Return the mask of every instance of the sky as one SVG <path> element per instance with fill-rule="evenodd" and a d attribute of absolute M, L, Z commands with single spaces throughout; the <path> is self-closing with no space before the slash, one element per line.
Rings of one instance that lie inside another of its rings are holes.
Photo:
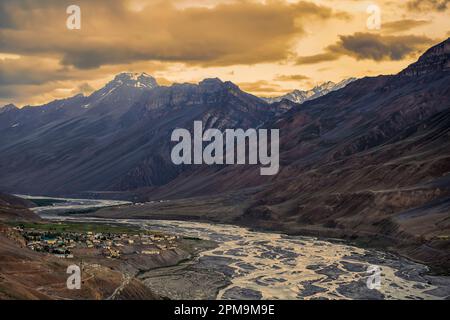
<path fill-rule="evenodd" d="M 120 72 L 145 72 L 154 76 L 161 85 L 186 82 L 196 83 L 205 78 L 217 77 L 225 81 L 232 81 L 246 91 L 259 96 L 278 96 L 296 89 L 308 89 L 326 81 L 337 82 L 347 78 L 397 73 L 413 62 L 428 48 L 450 37 L 450 0 L 307 0 L 303 1 L 281 0 L 54 0 L 0 0 L 0 106 L 13 103 L 20 107 L 27 105 L 37 105 L 82 93 L 86 95 L 100 88 Z M 69 29 L 67 8 L 75 3 L 81 10 L 81 29 Z"/>

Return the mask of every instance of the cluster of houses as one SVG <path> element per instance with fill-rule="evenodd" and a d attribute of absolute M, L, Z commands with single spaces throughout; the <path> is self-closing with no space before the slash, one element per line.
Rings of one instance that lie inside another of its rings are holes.
<path fill-rule="evenodd" d="M 87 233 L 73 232 L 55 232 L 19 229 L 27 243 L 27 247 L 34 251 L 50 253 L 60 258 L 74 258 L 73 251 L 75 248 L 100 249 L 104 256 L 108 258 L 116 259 L 121 257 L 124 247 L 140 248 L 143 250 L 134 250 L 133 253 L 148 255 L 158 255 L 163 251 L 176 249 L 177 236 L 169 235 L 147 234 L 136 234 L 130 235 L 125 233 L 121 234 L 85 232 Z"/>

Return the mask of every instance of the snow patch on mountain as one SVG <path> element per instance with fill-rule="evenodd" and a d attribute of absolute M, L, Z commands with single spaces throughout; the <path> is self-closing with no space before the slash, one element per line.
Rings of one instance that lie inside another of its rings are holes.
<path fill-rule="evenodd" d="M 285 99 L 299 104 L 318 98 L 327 94 L 331 92 L 336 91 L 343 88 L 352 82 L 356 80 L 356 78 L 350 78 L 342 81 L 338 83 L 336 83 L 329 81 L 317 86 L 312 89 L 308 90 L 295 90 L 285 95 L 277 97 L 267 98 L 261 98 L 270 103 L 279 102 Z"/>
<path fill-rule="evenodd" d="M 112 86 L 116 87 L 121 86 L 125 86 L 139 88 L 146 88 L 151 89 L 155 88 L 159 86 L 155 78 L 145 73 L 133 73 L 128 72 L 122 73 L 117 75 L 107 86 Z"/>

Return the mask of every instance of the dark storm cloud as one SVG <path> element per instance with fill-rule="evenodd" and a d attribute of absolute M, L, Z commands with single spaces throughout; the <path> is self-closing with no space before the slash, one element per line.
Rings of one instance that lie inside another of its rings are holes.
<path fill-rule="evenodd" d="M 376 61 L 389 60 L 401 60 L 409 55 L 418 53 L 426 47 L 433 43 L 433 40 L 423 36 L 405 35 L 407 36 L 384 36 L 366 33 L 357 33 L 350 36 L 341 36 L 341 42 L 334 47 L 332 49 L 354 57 L 357 59 L 371 59 Z"/>
<path fill-rule="evenodd" d="M 4 1 L 0 2 L 0 29 L 8 29 L 16 27 L 16 26 L 11 18 L 12 15 L 11 14 L 8 9 L 7 2 L 2 2 Z"/>
<path fill-rule="evenodd" d="M 106 1 L 78 0 L 77 5 L 81 6 L 82 22 L 82 30 L 66 30 L 66 7 L 73 2 L 49 0 L 37 1 L 17 0 L 2 0 L 0 16 L 8 15 L 10 28 L 0 28 L 0 52 L 28 55 L 57 56 L 63 65 L 71 65 L 81 69 L 92 69 L 104 65 L 120 64 L 146 60 L 173 61 L 199 65 L 222 66 L 237 64 L 249 64 L 282 60 L 288 57 L 293 40 L 305 33 L 303 25 L 335 18 L 346 19 L 346 15 L 326 7 L 303 1 L 291 4 L 278 1 L 268 1 L 264 4 L 250 1 L 241 1 L 225 4 L 219 4 L 210 8 L 200 7 L 178 8 L 170 1 L 149 1 L 147 6 L 140 11 L 134 11 L 127 7 L 127 1 L 112 0 Z"/>
<path fill-rule="evenodd" d="M 52 66 L 46 64 L 44 60 L 40 59 L 22 58 L 17 59 L 6 59 L 0 60 L 0 86 L 15 85 L 37 85 L 51 81 L 55 81 L 68 79 L 72 76 L 60 68 L 56 69 Z"/>
<path fill-rule="evenodd" d="M 312 64 L 327 61 L 335 60 L 342 56 L 349 56 L 358 60 L 367 59 L 377 61 L 382 61 L 386 60 L 395 61 L 401 60 L 409 56 L 418 54 L 435 41 L 425 36 L 416 36 L 412 35 L 398 36 L 384 36 L 379 34 L 365 33 L 354 33 L 356 34 L 345 36 L 340 36 L 340 40 L 337 43 L 327 47 L 325 53 L 311 56 L 299 57 L 297 61 L 298 64 Z"/>

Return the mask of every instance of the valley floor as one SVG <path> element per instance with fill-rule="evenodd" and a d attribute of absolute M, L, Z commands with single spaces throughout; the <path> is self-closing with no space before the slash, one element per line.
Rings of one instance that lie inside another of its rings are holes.
<path fill-rule="evenodd" d="M 32 211 L 38 211 L 45 220 L 23 223 L 19 221 L 4 223 L 0 235 L 0 257 L 5 263 L 0 266 L 0 299 L 9 299 L 252 299 L 444 299 L 450 297 L 450 277 L 431 275 L 427 266 L 386 252 L 402 253 L 403 248 L 390 246 L 394 241 L 372 233 L 366 234 L 353 230 L 309 226 L 303 229 L 275 223 L 269 219 L 249 220 L 244 217 L 249 204 L 245 200 L 248 195 L 242 194 L 179 200 L 150 201 L 146 203 L 121 203 L 98 210 L 94 200 L 79 201 L 59 199 L 53 205 L 50 198 Z M 82 264 L 84 277 L 83 290 L 74 292 L 65 288 L 67 266 L 76 262 Z M 367 289 L 368 268 L 372 265 L 380 266 L 384 285 L 381 291 Z M 57 258 L 52 254 L 59 242 L 64 248 L 69 244 L 72 257 L 65 259 Z M 56 247 L 47 246 L 48 232 L 58 235 Z M 251 231 L 255 229 L 282 231 L 286 234 Z M 324 240 L 316 237 L 342 238 L 352 241 Z M 361 245 L 367 248 L 376 246 L 384 250 L 364 249 Z M 417 248 L 412 243 L 405 249 Z M 236 225 L 251 227 L 251 230 Z M 154 255 L 156 249 L 161 251 Z"/>
<path fill-rule="evenodd" d="M 450 277 L 428 275 L 429 269 L 425 266 L 383 251 L 359 248 L 344 241 L 318 239 L 313 237 L 290 236 L 277 233 L 252 231 L 246 228 L 225 224 L 159 220 L 135 219 L 103 219 L 70 216 L 53 218 L 88 223 L 115 223 L 125 225 L 134 225 L 146 230 L 151 230 L 169 234 L 178 234 L 193 241 L 203 239 L 216 243 L 212 248 L 203 247 L 193 259 L 185 260 L 174 266 L 163 267 L 140 272 L 137 276 L 145 285 L 160 296 L 171 299 L 355 299 L 447 299 L 450 295 Z M 372 268 L 379 270 L 380 287 L 376 289 L 369 288 L 367 283 L 373 276 Z"/>
<path fill-rule="evenodd" d="M 444 235 L 450 230 L 448 226 L 437 227 L 432 221 L 444 221 L 448 214 L 446 210 L 419 214 L 405 210 L 405 214 L 393 215 L 389 218 L 381 219 L 382 223 L 374 223 L 355 213 L 352 217 L 344 217 L 340 225 L 334 225 L 318 222 L 300 221 L 295 217 L 277 216 L 274 212 L 273 206 L 264 206 L 266 211 L 257 210 L 251 211 L 254 201 L 253 196 L 257 191 L 251 190 L 246 192 L 234 193 L 217 196 L 146 202 L 100 209 L 87 215 L 101 218 L 152 219 L 193 221 L 231 224 L 261 230 L 280 232 L 291 235 L 298 235 L 342 239 L 359 246 L 380 249 L 404 256 L 412 260 L 428 265 L 435 274 L 450 275 L 450 238 Z"/>

